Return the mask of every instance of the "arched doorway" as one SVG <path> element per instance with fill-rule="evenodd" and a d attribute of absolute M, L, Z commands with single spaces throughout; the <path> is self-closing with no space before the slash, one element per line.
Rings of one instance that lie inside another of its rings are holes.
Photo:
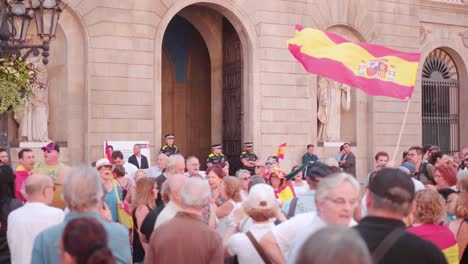
<path fill-rule="evenodd" d="M 173 17 L 165 31 L 162 46 L 162 85 L 161 98 L 162 135 L 172 132 L 176 135 L 176 143 L 185 156 L 193 155 L 199 158 L 203 165 L 209 152 L 211 144 L 224 143 L 224 154 L 228 156 L 233 171 L 239 167 L 238 156 L 242 149 L 242 71 L 242 52 L 239 36 L 229 20 L 215 10 L 205 6 L 192 5 L 181 10 L 177 15 Z"/>
<path fill-rule="evenodd" d="M 425 60 L 422 71 L 422 136 L 423 144 L 427 144 L 438 145 L 443 152 L 450 153 L 458 151 L 459 147 L 459 91 L 460 86 L 457 68 L 452 58 L 445 50 L 439 48 L 432 51 Z"/>

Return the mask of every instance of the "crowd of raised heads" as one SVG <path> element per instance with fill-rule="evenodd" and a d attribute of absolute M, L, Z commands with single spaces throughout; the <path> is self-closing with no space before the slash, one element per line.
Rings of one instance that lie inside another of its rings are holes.
<path fill-rule="evenodd" d="M 344 143 L 333 157 L 317 157 L 312 144 L 306 146 L 301 160 L 288 172 L 283 171 L 278 156 L 270 156 L 262 163 L 253 150 L 253 142 L 246 142 L 244 151 L 237 157 L 227 157 L 222 154 L 222 145 L 215 144 L 206 160 L 206 170 L 201 170 L 203 158 L 193 156 L 183 157 L 174 143 L 174 136 L 169 133 L 166 137 L 167 144 L 157 153 L 154 167 L 141 152 L 139 145 L 135 145 L 133 155 L 126 159 L 121 151 L 108 148 L 109 157 L 100 159 L 88 166 L 71 167 L 60 162 L 60 145 L 52 142 L 43 147 L 43 157 L 35 157 L 32 149 L 22 149 L 18 154 L 19 165 L 14 169 L 10 166 L 8 151 L 0 148 L 0 263 L 76 263 L 80 264 L 103 263 L 353 263 L 468 263 L 468 147 L 454 153 L 443 153 L 438 146 L 415 146 L 406 150 L 401 160 L 390 162 L 388 153 L 381 151 L 375 153 L 375 164 L 371 170 L 362 175 L 356 175 L 356 159 L 350 143 Z M 229 167 L 229 160 L 240 159 L 241 168 L 234 172 Z"/>

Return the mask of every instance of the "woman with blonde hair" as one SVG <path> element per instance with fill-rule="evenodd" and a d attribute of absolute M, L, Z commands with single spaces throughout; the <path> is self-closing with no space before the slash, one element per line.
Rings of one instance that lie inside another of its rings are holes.
<path fill-rule="evenodd" d="M 458 263 L 459 258 L 458 245 L 454 236 L 448 227 L 439 224 L 445 217 L 445 202 L 442 196 L 436 191 L 429 189 L 424 189 L 416 193 L 415 200 L 415 207 L 413 213 L 413 218 L 414 222 L 412 227 L 408 228 L 407 231 L 433 243 L 435 245 L 443 252 L 449 264 L 453 264 Z"/>
<path fill-rule="evenodd" d="M 159 189 L 155 178 L 145 177 L 147 178 L 142 178 L 137 181 L 135 195 L 131 206 L 133 222 L 134 222 L 134 236 L 133 255 L 133 259 L 134 263 L 142 262 L 144 260 L 145 252 L 148 246 L 148 244 L 141 241 L 140 238 L 142 235 L 140 228 L 143 221 L 150 211 L 156 207 L 156 203 L 155 201 L 157 197 Z"/>
<path fill-rule="evenodd" d="M 216 209 L 216 216 L 219 220 L 217 228 L 218 233 L 223 237 L 232 221 L 232 216 L 235 209 L 239 208 L 242 200 L 240 192 L 241 192 L 241 183 L 239 179 L 233 176 L 224 177 L 220 187 L 220 196 L 226 201 Z"/>
<path fill-rule="evenodd" d="M 135 181 L 136 183 L 139 179 L 147 177 L 147 174 L 145 170 L 140 170 L 142 169 L 138 170 L 137 170 L 134 175 L 135 179 Z"/>
<path fill-rule="evenodd" d="M 459 194 L 457 198 L 456 204 L 455 211 L 456 220 L 449 223 L 449 228 L 455 236 L 458 242 L 459 250 L 460 263 L 468 263 L 468 250 L 466 249 L 468 244 L 468 205 L 463 198 L 463 194 Z"/>

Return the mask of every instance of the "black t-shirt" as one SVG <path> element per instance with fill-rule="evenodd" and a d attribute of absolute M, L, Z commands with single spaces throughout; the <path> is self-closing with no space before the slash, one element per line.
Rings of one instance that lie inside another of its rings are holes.
<path fill-rule="evenodd" d="M 380 264 L 393 264 L 400 263 L 423 264 L 443 264 L 447 263 L 445 256 L 443 254 L 435 245 L 412 234 L 405 232 L 394 244 L 383 257 Z M 359 233 L 366 243 L 371 254 L 375 251 L 378 246 L 390 232 L 396 228 L 406 228 L 403 222 L 399 220 L 368 216 L 362 219 L 360 223 L 355 228 Z"/>

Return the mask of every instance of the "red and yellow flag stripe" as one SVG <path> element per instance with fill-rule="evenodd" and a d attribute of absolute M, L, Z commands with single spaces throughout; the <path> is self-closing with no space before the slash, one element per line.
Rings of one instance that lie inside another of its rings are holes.
<path fill-rule="evenodd" d="M 411 98 L 416 80 L 416 76 L 420 57 L 420 53 L 408 53 L 387 48 L 382 46 L 366 43 L 357 43 L 349 41 L 342 37 L 330 32 L 326 32 L 311 28 L 303 28 L 299 24 L 296 28 L 296 36 L 288 41 L 288 47 L 293 56 L 300 61 L 308 72 L 324 76 L 360 89 L 370 95 L 380 95 L 403 99 Z"/>

